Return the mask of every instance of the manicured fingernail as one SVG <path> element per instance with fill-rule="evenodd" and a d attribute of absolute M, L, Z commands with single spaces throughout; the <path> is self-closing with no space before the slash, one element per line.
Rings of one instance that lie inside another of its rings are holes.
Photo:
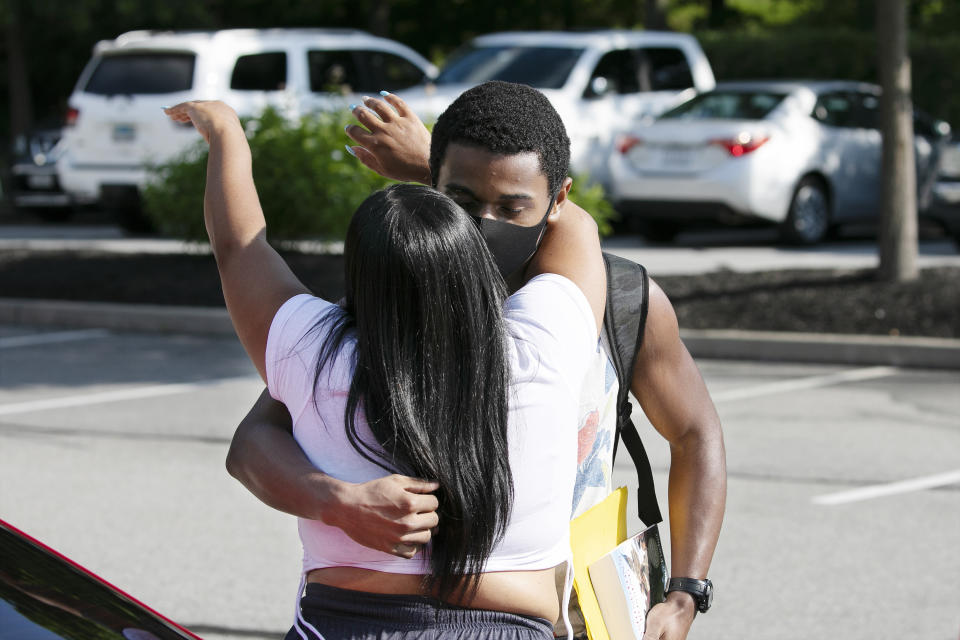
<path fill-rule="evenodd" d="M 369 96 L 362 96 L 361 100 L 365 103 L 370 100 L 373 99 Z"/>
<path fill-rule="evenodd" d="M 390 95 L 389 92 L 385 91 L 380 91 L 379 94 L 384 97 Z"/>
<path fill-rule="evenodd" d="M 352 104 L 348 107 L 350 111 L 356 110 L 357 106 L 356 104 Z"/>
<path fill-rule="evenodd" d="M 353 149 L 349 145 L 345 145 L 346 150 L 351 156 L 356 157 L 356 154 Z"/>
<path fill-rule="evenodd" d="M 348 125 L 345 125 L 344 130 L 346 132 L 348 132 L 348 130 L 351 125 L 350 124 L 346 124 Z"/>
<path fill-rule="evenodd" d="M 171 106 L 161 106 L 161 109 L 165 111 L 166 110 L 168 110 L 172 108 Z"/>

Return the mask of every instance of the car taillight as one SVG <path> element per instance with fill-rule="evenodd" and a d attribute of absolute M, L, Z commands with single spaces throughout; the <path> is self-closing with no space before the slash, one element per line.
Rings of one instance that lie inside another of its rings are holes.
<path fill-rule="evenodd" d="M 728 139 L 715 139 L 710 141 L 709 144 L 723 146 L 732 157 L 740 157 L 757 149 L 770 139 L 767 137 L 755 137 L 750 134 L 742 133 L 734 138 Z"/>
<path fill-rule="evenodd" d="M 634 136 L 626 135 L 621 137 L 617 140 L 616 145 L 617 151 L 622 154 L 626 154 L 628 152 L 634 147 L 643 144 L 643 140 Z"/>
<path fill-rule="evenodd" d="M 77 120 L 79 116 L 79 110 L 75 108 L 71 107 L 67 109 L 65 120 L 65 126 L 71 126 L 75 125 Z"/>

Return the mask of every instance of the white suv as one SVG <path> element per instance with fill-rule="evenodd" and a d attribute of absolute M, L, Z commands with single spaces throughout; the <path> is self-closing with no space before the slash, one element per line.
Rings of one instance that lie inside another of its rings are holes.
<path fill-rule="evenodd" d="M 205 31 L 201 32 L 128 32 L 113 40 L 98 43 L 69 100 L 63 153 L 57 165 L 62 186 L 78 203 L 135 195 L 147 178 L 146 165 L 168 159 L 199 138 L 191 127 L 175 124 L 161 114 L 161 107 L 192 99 L 222 99 L 235 108 L 241 116 L 258 114 L 265 106 L 274 106 L 289 118 L 317 110 L 344 107 L 362 94 L 407 88 L 432 78 L 437 71 L 425 58 L 400 43 L 355 30 L 298 29 Z"/>
<path fill-rule="evenodd" d="M 488 80 L 502 80 L 530 85 L 542 91 L 555 107 L 566 125 L 571 142 L 571 163 L 574 171 L 585 171 L 601 183 L 607 182 L 607 159 L 615 132 L 645 117 L 652 117 L 700 92 L 712 89 L 716 83 L 709 62 L 695 38 L 689 35 L 669 32 L 608 30 L 585 32 L 505 32 L 480 36 L 455 53 L 432 84 L 399 93 L 422 118 L 435 118 L 464 90 Z"/>

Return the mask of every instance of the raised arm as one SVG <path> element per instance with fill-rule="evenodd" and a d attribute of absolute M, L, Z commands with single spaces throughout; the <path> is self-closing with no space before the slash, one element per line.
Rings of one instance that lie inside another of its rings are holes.
<path fill-rule="evenodd" d="M 569 177 L 556 201 L 540 246 L 527 268 L 525 275 L 528 279 L 542 273 L 554 273 L 565 276 L 576 284 L 586 296 L 593 312 L 598 334 L 602 325 L 606 300 L 606 273 L 601 250 L 597 225 L 589 214 L 566 197 L 571 183 Z"/>
<path fill-rule="evenodd" d="M 265 380 L 265 353 L 268 330 L 277 310 L 291 296 L 309 292 L 266 240 L 266 224 L 253 180 L 251 154 L 241 123 L 232 108 L 220 101 L 196 101 L 179 104 L 164 111 L 175 121 L 192 123 L 210 145 L 204 201 L 204 219 L 219 272 L 227 308 L 239 338 L 261 376 Z"/>
<path fill-rule="evenodd" d="M 720 531 L 725 507 L 726 487 L 725 449 L 720 421 L 699 371 L 680 338 L 676 315 L 665 293 L 651 279 L 648 313 L 642 344 L 635 361 L 632 391 L 651 423 L 670 444 L 671 458 L 668 489 L 671 547 L 671 576 L 703 579 L 707 576 Z M 684 640 L 696 613 L 693 598 L 687 593 L 676 591 L 668 594 L 666 602 L 653 608 L 648 617 L 645 640 Z"/>
<path fill-rule="evenodd" d="M 419 546 L 430 541 L 432 529 L 438 525 L 437 500 L 432 494 L 438 487 L 437 483 L 394 474 L 359 484 L 344 482 L 324 474 L 313 465 L 293 438 L 291 418 L 285 406 L 274 400 L 265 389 L 254 406 L 238 427 L 232 440 L 226 463 L 228 472 L 260 500 L 272 508 L 304 518 L 319 520 L 341 529 L 358 544 L 403 557 L 413 557 Z"/>

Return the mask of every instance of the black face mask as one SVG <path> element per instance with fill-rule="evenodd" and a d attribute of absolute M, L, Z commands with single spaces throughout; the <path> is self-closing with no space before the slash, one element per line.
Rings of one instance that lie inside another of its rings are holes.
<path fill-rule="evenodd" d="M 523 268 L 536 252 L 542 239 L 548 217 L 555 201 L 554 195 L 542 220 L 534 226 L 525 227 L 496 220 L 472 216 L 492 254 L 503 278 L 507 280 Z"/>

